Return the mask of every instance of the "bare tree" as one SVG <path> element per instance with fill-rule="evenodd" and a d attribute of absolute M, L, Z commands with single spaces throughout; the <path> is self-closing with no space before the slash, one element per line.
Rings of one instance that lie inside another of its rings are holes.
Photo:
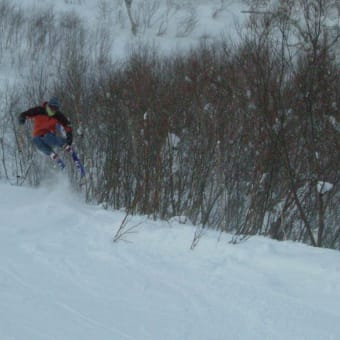
<path fill-rule="evenodd" d="M 131 8 L 133 0 L 124 0 L 125 2 L 126 7 L 128 15 L 131 25 L 131 30 L 134 35 L 136 35 L 137 31 L 137 25 L 134 20 L 132 16 Z"/>

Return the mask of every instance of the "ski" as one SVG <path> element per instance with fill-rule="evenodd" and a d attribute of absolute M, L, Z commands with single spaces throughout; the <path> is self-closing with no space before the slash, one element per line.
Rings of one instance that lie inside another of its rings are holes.
<path fill-rule="evenodd" d="M 76 152 L 71 146 L 67 145 L 63 147 L 64 151 L 68 152 L 71 156 L 72 160 L 74 164 L 77 169 L 81 179 L 85 177 L 86 173 L 84 167 L 79 158 Z M 59 156 L 54 152 L 50 157 L 54 162 L 61 170 L 65 170 L 65 164 Z"/>
<path fill-rule="evenodd" d="M 65 148 L 66 151 L 70 153 L 73 161 L 75 165 L 78 170 L 81 179 L 85 177 L 85 171 L 84 167 L 79 158 L 75 150 L 70 146 L 67 147 L 69 148 Z"/>

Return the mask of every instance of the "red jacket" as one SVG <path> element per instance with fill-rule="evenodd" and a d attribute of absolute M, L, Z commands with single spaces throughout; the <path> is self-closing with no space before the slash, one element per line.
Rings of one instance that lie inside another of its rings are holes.
<path fill-rule="evenodd" d="M 66 132 L 71 132 L 72 130 L 70 123 L 70 121 L 66 118 L 64 114 L 57 110 L 53 116 L 49 116 L 46 110 L 47 103 L 45 103 L 41 106 L 35 107 L 21 113 L 19 117 L 19 121 L 23 123 L 27 119 L 33 119 L 33 128 L 32 133 L 33 137 L 37 136 L 41 136 L 46 134 L 49 132 L 56 133 L 56 126 L 59 124 L 63 126 Z"/>

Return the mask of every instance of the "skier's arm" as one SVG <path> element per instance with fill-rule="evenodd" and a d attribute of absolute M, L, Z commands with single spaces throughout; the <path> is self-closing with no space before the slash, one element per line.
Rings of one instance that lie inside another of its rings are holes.
<path fill-rule="evenodd" d="M 21 113 L 20 114 L 18 118 L 19 122 L 19 124 L 24 124 L 27 118 L 31 118 L 39 114 L 42 114 L 43 109 L 40 107 L 33 107 L 35 108 L 30 108 L 30 109 Z"/>
<path fill-rule="evenodd" d="M 72 131 L 71 123 L 70 122 L 62 112 L 59 111 L 58 110 L 54 116 L 54 118 L 58 120 L 58 121 L 64 128 L 66 132 Z"/>
<path fill-rule="evenodd" d="M 55 117 L 64 128 L 66 133 L 66 143 L 69 145 L 71 145 L 73 140 L 73 136 L 71 124 L 64 114 L 59 111 L 57 111 L 54 117 Z"/>

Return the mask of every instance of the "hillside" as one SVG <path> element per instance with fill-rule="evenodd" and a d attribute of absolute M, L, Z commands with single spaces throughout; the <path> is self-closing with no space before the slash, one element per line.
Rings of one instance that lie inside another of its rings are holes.
<path fill-rule="evenodd" d="M 139 340 L 223 340 L 227 339 L 258 340 L 268 339 L 283 340 L 337 340 L 340 335 L 339 317 L 340 283 L 340 254 L 336 251 L 318 249 L 290 242 L 281 243 L 257 237 L 238 245 L 229 244 L 229 236 L 207 231 L 194 251 L 189 249 L 195 230 L 193 226 L 180 224 L 174 220 L 169 223 L 151 221 L 142 216 L 129 219 L 127 227 L 135 227 L 134 233 L 125 236 L 125 241 L 111 242 L 124 217 L 124 213 L 108 211 L 98 206 L 87 206 L 72 192 L 64 179 L 58 177 L 55 182 L 39 189 L 32 189 L 0 183 L 0 339 L 5 340 L 67 340 L 71 339 L 94 340 L 130 339 Z"/>

